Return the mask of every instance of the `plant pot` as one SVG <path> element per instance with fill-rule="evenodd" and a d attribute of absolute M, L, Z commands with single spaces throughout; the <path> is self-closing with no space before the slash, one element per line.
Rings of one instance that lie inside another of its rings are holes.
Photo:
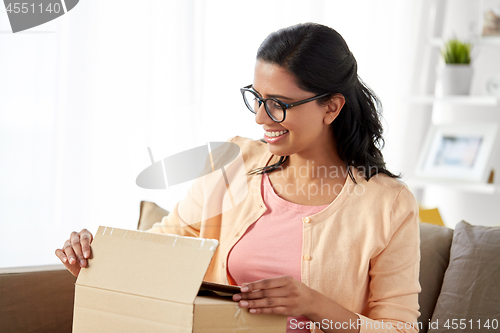
<path fill-rule="evenodd" d="M 470 91 L 472 77 L 473 73 L 473 69 L 471 65 L 457 64 L 447 64 L 440 68 L 440 74 L 442 93 L 444 95 L 468 95 Z"/>

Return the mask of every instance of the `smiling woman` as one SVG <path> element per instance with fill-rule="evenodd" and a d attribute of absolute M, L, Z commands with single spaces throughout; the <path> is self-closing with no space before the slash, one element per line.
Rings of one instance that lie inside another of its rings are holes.
<path fill-rule="evenodd" d="M 325 332 L 417 332 L 416 327 L 404 323 L 415 323 L 418 317 L 419 269 L 419 233 L 416 202 L 408 188 L 386 169 L 380 148 L 382 140 L 377 97 L 358 77 L 356 60 L 342 37 L 333 29 L 320 24 L 306 23 L 285 28 L 271 34 L 262 44 L 257 53 L 253 84 L 242 89 L 245 105 L 255 116 L 255 122 L 263 127 L 264 140 L 254 140 L 236 137 L 229 141 L 239 145 L 244 163 L 229 163 L 221 175 L 211 174 L 195 181 L 187 196 L 160 222 L 154 225 L 150 232 L 218 239 L 220 244 L 205 277 L 210 282 L 241 285 L 241 292 L 233 296 L 233 300 L 253 314 L 274 313 L 289 317 L 288 332 L 308 332 L 314 321 Z M 56 253 L 65 266 L 76 276 L 91 254 L 92 234 L 86 230 L 74 233 Z M 215 216 L 208 213 L 216 207 L 226 207 L 233 194 L 248 188 L 249 192 L 239 204 Z M 234 180 L 231 176 L 242 170 L 243 178 Z M 233 181 L 227 189 L 219 179 Z M 327 173 L 319 170 L 338 170 Z"/>

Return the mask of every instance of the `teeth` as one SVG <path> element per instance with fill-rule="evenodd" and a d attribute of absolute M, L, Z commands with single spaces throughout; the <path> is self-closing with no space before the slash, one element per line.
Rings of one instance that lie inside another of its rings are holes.
<path fill-rule="evenodd" d="M 265 132 L 265 135 L 269 137 L 275 137 L 280 136 L 288 132 L 286 129 L 285 131 L 273 132 Z"/>

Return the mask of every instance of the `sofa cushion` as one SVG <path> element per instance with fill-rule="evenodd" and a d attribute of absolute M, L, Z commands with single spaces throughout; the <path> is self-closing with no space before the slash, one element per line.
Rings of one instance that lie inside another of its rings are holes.
<path fill-rule="evenodd" d="M 436 307 L 432 317 L 431 326 L 428 332 L 475 332 L 496 331 L 500 330 L 500 227 L 473 226 L 463 220 L 455 228 L 450 254 L 450 259 Z"/>
<path fill-rule="evenodd" d="M 140 206 L 140 215 L 138 223 L 137 230 L 149 230 L 155 222 L 160 222 L 164 216 L 168 216 L 169 212 L 152 202 L 145 201 L 141 201 Z"/>
<path fill-rule="evenodd" d="M 448 228 L 432 224 L 420 222 L 420 237 L 421 241 L 420 245 L 421 253 L 420 274 L 419 279 L 422 289 L 419 295 L 419 302 L 421 315 L 418 320 L 422 325 L 421 333 L 427 332 L 427 325 L 432 316 L 434 308 L 438 299 L 445 272 L 448 266 L 450 251 L 453 235 L 453 230 Z"/>

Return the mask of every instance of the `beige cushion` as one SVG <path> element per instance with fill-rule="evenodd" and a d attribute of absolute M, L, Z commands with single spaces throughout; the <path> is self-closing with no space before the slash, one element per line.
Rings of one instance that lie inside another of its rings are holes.
<path fill-rule="evenodd" d="M 141 201 L 140 206 L 140 215 L 138 224 L 137 229 L 140 230 L 149 230 L 155 222 L 160 222 L 164 216 L 167 216 L 169 212 L 152 202 L 145 201 Z"/>
<path fill-rule="evenodd" d="M 423 323 L 421 333 L 427 332 L 427 325 L 432 316 L 434 308 L 438 299 L 445 272 L 448 266 L 450 251 L 453 235 L 453 230 L 448 228 L 432 224 L 420 222 L 421 254 L 420 273 L 419 280 L 422 290 L 419 296 L 419 302 L 421 315 L 418 320 Z"/>
<path fill-rule="evenodd" d="M 450 262 L 445 274 L 443 284 L 433 316 L 431 324 L 437 322 L 439 326 L 435 329 L 431 326 L 430 332 L 491 332 L 500 330 L 500 227 L 473 226 L 463 220 L 455 228 L 450 255 Z M 452 319 L 456 319 L 457 327 L 453 327 Z M 488 319 L 490 328 L 483 327 Z M 449 327 L 444 327 L 448 319 Z M 462 329 L 460 329 L 460 319 L 462 319 Z M 478 327 L 478 319 L 481 323 L 481 328 Z"/>

